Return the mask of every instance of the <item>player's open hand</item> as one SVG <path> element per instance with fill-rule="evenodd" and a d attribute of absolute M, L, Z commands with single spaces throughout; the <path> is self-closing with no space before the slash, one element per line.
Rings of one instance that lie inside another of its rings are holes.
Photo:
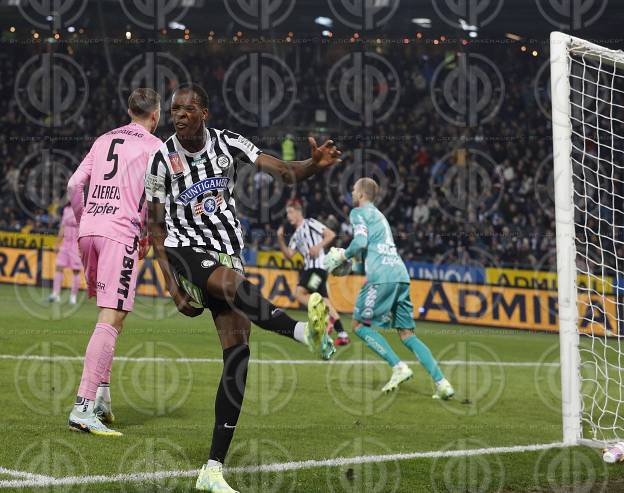
<path fill-rule="evenodd" d="M 150 247 L 150 243 L 149 238 L 147 235 L 139 240 L 139 247 L 138 256 L 139 260 L 144 259 L 148 252 Z"/>
<path fill-rule="evenodd" d="M 203 308 L 196 307 L 191 305 L 190 302 L 192 301 L 188 294 L 180 289 L 176 289 L 172 294 L 173 299 L 179 312 L 189 317 L 195 317 L 199 315 L 203 312 Z"/>
<path fill-rule="evenodd" d="M 341 162 L 340 157 L 342 153 L 337 148 L 332 140 L 327 140 L 319 147 L 313 137 L 309 137 L 308 140 L 311 147 L 311 158 L 314 164 L 322 168 L 329 167 L 338 163 Z"/>

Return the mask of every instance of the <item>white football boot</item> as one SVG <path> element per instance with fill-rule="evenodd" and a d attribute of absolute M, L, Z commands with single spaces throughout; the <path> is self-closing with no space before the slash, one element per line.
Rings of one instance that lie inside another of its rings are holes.
<path fill-rule="evenodd" d="M 449 400 L 454 396 L 455 392 L 449 381 L 444 378 L 436 383 L 436 390 L 432 397 L 434 399 Z"/>
<path fill-rule="evenodd" d="M 393 367 L 393 372 L 390 380 L 382 387 L 382 392 L 385 393 L 395 390 L 402 383 L 408 380 L 413 377 L 413 372 L 405 363 L 401 362 Z"/>
<path fill-rule="evenodd" d="M 222 464 L 216 461 L 211 461 L 203 465 L 198 477 L 195 487 L 197 490 L 210 492 L 211 493 L 239 493 L 238 491 L 231 488 L 223 477 L 222 468 Z"/>
<path fill-rule="evenodd" d="M 110 429 L 100 421 L 94 411 L 95 407 L 95 401 L 86 401 L 85 405 L 75 405 L 72 410 L 69 417 L 68 424 L 70 430 L 89 433 L 99 436 L 105 436 L 118 437 L 123 435 L 123 434 L 115 430 Z"/>

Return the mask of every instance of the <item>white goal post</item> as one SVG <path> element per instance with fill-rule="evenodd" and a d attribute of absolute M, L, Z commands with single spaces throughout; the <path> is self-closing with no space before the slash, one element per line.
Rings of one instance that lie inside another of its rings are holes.
<path fill-rule="evenodd" d="M 565 445 L 583 444 L 597 446 L 617 440 L 624 440 L 624 349 L 621 344 L 624 333 L 623 285 L 624 259 L 624 52 L 613 50 L 555 31 L 550 38 L 551 86 L 556 227 L 563 435 Z"/>

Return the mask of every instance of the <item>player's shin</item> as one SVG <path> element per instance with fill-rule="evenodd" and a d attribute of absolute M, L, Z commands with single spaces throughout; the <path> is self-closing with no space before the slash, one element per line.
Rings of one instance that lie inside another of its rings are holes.
<path fill-rule="evenodd" d="M 97 393 L 108 362 L 112 357 L 117 335 L 117 331 L 110 324 L 98 323 L 94 331 L 87 347 L 81 381 L 77 399 L 69 417 L 69 426 L 71 430 L 106 436 L 119 436 L 122 434 L 106 427 L 98 417 L 95 409 Z"/>
<path fill-rule="evenodd" d="M 82 377 L 78 393 L 79 396 L 90 401 L 95 400 L 97 390 L 101 382 L 106 369 L 113 356 L 117 336 L 117 332 L 112 325 L 101 323 L 97 323 L 86 350 Z"/>
<path fill-rule="evenodd" d="M 61 289 L 64 275 L 62 271 L 55 271 L 53 279 L 53 289 L 50 298 L 53 301 L 57 301 L 60 296 Z"/>
<path fill-rule="evenodd" d="M 263 297 L 258 287 L 246 280 L 238 286 L 234 300 L 234 306 L 248 317 L 250 321 L 262 328 L 291 338 L 295 338 L 295 329 L 298 323 L 301 328 L 304 324 L 293 319 L 280 309 Z"/>
<path fill-rule="evenodd" d="M 78 293 L 80 285 L 80 274 L 72 274 L 71 289 L 70 295 L 75 299 Z"/>
<path fill-rule="evenodd" d="M 224 461 L 234 434 L 243 401 L 247 375 L 247 371 L 250 354 L 249 346 L 245 344 L 239 344 L 223 350 L 224 368 L 216 396 L 215 405 L 215 422 L 209 459 L 220 463 Z"/>
<path fill-rule="evenodd" d="M 414 335 L 412 335 L 402 340 L 403 344 L 413 352 L 418 360 L 436 383 L 444 379 L 444 376 L 430 350 L 423 342 Z"/>
<path fill-rule="evenodd" d="M 367 345 L 373 351 L 388 363 L 391 367 L 395 367 L 400 361 L 400 359 L 390 346 L 383 336 L 370 327 L 369 327 L 363 325 L 355 330 L 356 335 L 362 339 Z"/>

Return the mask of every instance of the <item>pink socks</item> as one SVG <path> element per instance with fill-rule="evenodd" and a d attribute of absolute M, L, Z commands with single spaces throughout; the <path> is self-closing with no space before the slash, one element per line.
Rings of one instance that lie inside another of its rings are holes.
<path fill-rule="evenodd" d="M 63 277 L 63 272 L 55 271 L 53 279 L 53 295 L 58 296 L 60 293 L 62 285 Z"/>
<path fill-rule="evenodd" d="M 97 323 L 86 350 L 83 372 L 78 392 L 78 396 L 89 400 L 95 400 L 97 389 L 102 381 L 109 382 L 112 363 L 117 335 L 116 329 L 112 325 L 101 323 Z"/>
<path fill-rule="evenodd" d="M 72 275 L 71 294 L 71 295 L 75 296 L 78 293 L 80 285 L 80 274 L 74 274 L 76 275 Z"/>

